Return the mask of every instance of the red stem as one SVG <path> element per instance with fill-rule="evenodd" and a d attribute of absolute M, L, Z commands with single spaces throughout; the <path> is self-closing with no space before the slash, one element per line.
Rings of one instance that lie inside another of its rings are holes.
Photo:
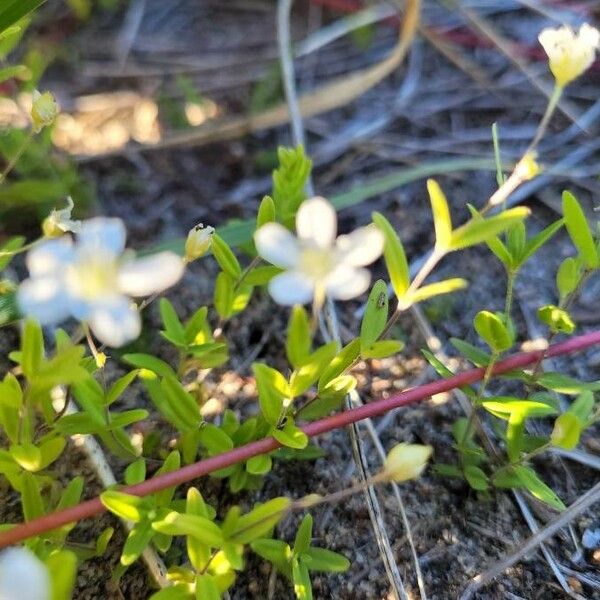
<path fill-rule="evenodd" d="M 446 379 L 440 380 L 401 392 L 388 398 L 372 402 L 322 419 L 308 424 L 302 427 L 307 436 L 312 437 L 343 427 L 361 420 L 379 416 L 389 411 L 430 397 L 437 394 L 470 384 L 482 379 L 485 372 L 484 367 L 469 370 Z M 121 488 L 122 491 L 139 496 L 143 496 L 185 483 L 210 473 L 247 460 L 252 457 L 269 452 L 281 447 L 280 443 L 272 438 L 265 438 L 153 478 L 136 485 Z M 28 538 L 45 533 L 61 526 L 100 514 L 106 510 L 98 496 L 73 507 L 54 512 L 18 525 L 11 529 L 0 533 L 0 549 L 19 542 Z M 517 354 L 497 363 L 493 370 L 494 375 L 530 365 L 545 357 L 552 357 L 579 351 L 600 343 L 600 329 L 551 346 L 545 351 L 539 351 Z"/>

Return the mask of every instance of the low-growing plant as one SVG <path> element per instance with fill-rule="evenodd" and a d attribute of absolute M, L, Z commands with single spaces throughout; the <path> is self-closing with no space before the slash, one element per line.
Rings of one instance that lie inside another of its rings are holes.
<path fill-rule="evenodd" d="M 428 277 L 446 256 L 485 243 L 506 270 L 507 288 L 503 312 L 480 310 L 472 323 L 486 349 L 455 338 L 451 343 L 462 358 L 485 371 L 480 385 L 461 388 L 472 403 L 470 415 L 453 423 L 456 463 L 435 465 L 437 473 L 464 479 L 476 492 L 491 493 L 494 488 L 524 489 L 558 511 L 565 504 L 535 471 L 531 459 L 552 448 L 574 449 L 583 431 L 600 418 L 594 394 L 600 386 L 544 370 L 542 353 L 532 369 L 510 369 L 501 378 L 517 383 L 522 393 L 510 396 L 493 393 L 495 367 L 520 339 L 512 318 L 514 284 L 524 264 L 564 226 L 575 250 L 557 269 L 557 303 L 539 307 L 538 317 L 548 330 L 548 341 L 577 329 L 569 308 L 588 277 L 600 268 L 600 242 L 573 193 L 563 193 L 563 217 L 536 235 L 527 233 L 528 207 L 503 207 L 511 191 L 540 172 L 534 153 L 564 86 L 588 68 L 593 33 L 583 28 L 578 37 L 550 31 L 540 36 L 558 84 L 536 137 L 507 179 L 498 163 L 498 190 L 462 224 L 455 226 L 445 194 L 434 180 L 427 181 L 436 243 L 413 277 L 398 233 L 382 213 L 372 213 L 372 223 L 338 237 L 336 209 L 324 197 L 306 198 L 305 188 L 312 166 L 302 147 L 279 150 L 272 193 L 259 203 L 252 243 L 236 253 L 210 225 L 191 228 L 183 257 L 169 251 L 138 257 L 125 250 L 125 227 L 119 219 L 97 218 L 81 221 L 71 219 L 72 204 L 55 210 L 42 222 L 42 237 L 26 244 L 23 238 L 10 238 L 0 250 L 1 268 L 25 251 L 29 277 L 20 282 L 4 279 L 0 301 L 20 324 L 20 346 L 9 355 L 14 364 L 0 384 L 0 424 L 3 436 L 0 472 L 20 499 L 26 523 L 79 504 L 84 491 L 84 477 L 60 475 L 56 467 L 72 437 L 95 436 L 107 454 L 125 464 L 124 485 L 134 486 L 265 438 L 274 438 L 281 448 L 251 456 L 210 473 L 225 482 L 233 495 L 258 489 L 279 461 L 316 459 L 323 455 L 301 426 L 341 410 L 345 397 L 358 386 L 354 370 L 359 362 L 398 355 L 404 343 L 392 336 L 398 317 L 418 303 L 466 288 L 468 281 L 457 277 L 433 281 Z M 312 599 L 311 572 L 345 572 L 352 559 L 313 544 L 313 518 L 307 511 L 324 502 L 338 502 L 372 484 L 419 478 L 433 451 L 427 446 L 400 444 L 391 449 L 383 469 L 368 482 L 324 496 L 310 495 L 296 500 L 283 496 L 255 504 L 246 492 L 237 504 L 211 506 L 197 487 L 170 486 L 142 497 L 116 484 L 101 495 L 102 506 L 129 524 L 116 580 L 149 548 L 166 558 L 170 585 L 153 594 L 152 599 L 220 599 L 245 567 L 248 550 L 266 561 L 292 585 L 297 599 Z M 277 304 L 291 307 L 279 362 L 256 361 L 251 366 L 256 386 L 256 411 L 227 410 L 211 420 L 203 415 L 210 381 L 229 360 L 236 317 L 246 310 L 253 297 L 269 293 Z M 0 555 L 0 597 L 71 598 L 78 562 L 104 554 L 114 532 L 108 528 L 86 545 L 68 539 L 74 524 L 49 527 L 19 548 Z M 166 362 L 149 346 L 128 347 L 142 332 L 142 315 L 164 291 L 177 283 L 189 262 L 213 259 L 219 267 L 212 301 L 181 315 L 165 297 L 157 302 L 162 324 L 160 334 L 173 359 Z M 322 338 L 317 330 L 327 301 L 347 301 L 369 292 L 362 318 L 344 346 Z M 31 114 L 33 135 L 51 126 L 58 109 L 51 93 L 35 94 Z M 305 513 L 292 543 L 275 537 L 280 520 L 299 510 Z M 122 395 L 138 381 L 150 408 L 121 408 Z M 372 283 L 367 268 L 382 256 L 387 276 Z M 138 434 L 151 413 L 161 424 L 161 433 Z M 441 377 L 452 376 L 447 366 L 427 350 L 426 357 Z M 105 376 L 106 361 L 116 361 L 124 374 L 110 383 Z M 553 426 L 544 436 L 529 427 L 531 421 L 552 418 Z M 79 324 L 66 330 L 55 327 L 67 320 Z M 574 396 L 574 401 L 563 406 L 561 395 Z M 12 160 L 2 178 L 11 176 Z"/>

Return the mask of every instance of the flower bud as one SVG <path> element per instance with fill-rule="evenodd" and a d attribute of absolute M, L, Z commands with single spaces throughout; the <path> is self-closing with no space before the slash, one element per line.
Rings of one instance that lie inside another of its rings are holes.
<path fill-rule="evenodd" d="M 33 129 L 35 133 L 39 133 L 43 128 L 52 124 L 58 113 L 58 106 L 52 93 L 47 91 L 42 94 L 36 90 L 33 93 L 33 101 L 30 115 L 32 120 Z"/>
<path fill-rule="evenodd" d="M 591 66 L 595 59 L 596 50 L 600 47 L 600 31 L 586 23 L 581 26 L 578 33 L 566 25 L 557 29 L 544 29 L 539 36 L 539 41 L 549 58 L 549 66 L 558 86 L 562 88 L 577 78 Z"/>
<path fill-rule="evenodd" d="M 433 450 L 431 446 L 403 443 L 395 446 L 388 454 L 384 466 L 383 473 L 386 479 L 401 482 L 418 478 L 426 467 L 428 461 L 432 454 Z"/>
<path fill-rule="evenodd" d="M 210 226 L 205 226 L 201 223 L 200 223 L 190 230 L 185 243 L 185 253 L 184 260 L 187 262 L 191 262 L 203 256 L 210 249 L 212 242 L 212 237 L 215 232 L 214 228 Z"/>

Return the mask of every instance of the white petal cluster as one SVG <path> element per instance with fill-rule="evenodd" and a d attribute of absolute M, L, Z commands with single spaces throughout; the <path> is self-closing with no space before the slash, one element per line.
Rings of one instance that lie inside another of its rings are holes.
<path fill-rule="evenodd" d="M 0 600 L 51 600 L 51 580 L 46 566 L 29 550 L 23 547 L 15 547 L 3 551 L 0 555 Z"/>
<path fill-rule="evenodd" d="M 577 78 L 591 66 L 595 59 L 596 50 L 600 48 L 600 32 L 588 24 L 583 24 L 577 33 L 567 25 L 556 29 L 544 29 L 539 36 L 539 41 L 548 56 L 550 69 L 554 76 L 557 84 L 562 88 Z"/>
<path fill-rule="evenodd" d="M 306 304 L 315 298 L 320 302 L 326 295 L 332 299 L 345 300 L 358 296 L 367 290 L 371 277 L 369 271 L 363 268 L 377 259 L 383 251 L 384 237 L 374 225 L 360 228 L 348 235 L 342 235 L 336 239 L 337 221 L 335 210 L 327 200 L 319 196 L 302 202 L 296 217 L 296 237 L 279 223 L 269 223 L 257 230 L 254 237 L 257 250 L 262 258 L 286 271 L 272 278 L 268 288 L 275 301 L 283 305 Z"/>
<path fill-rule="evenodd" d="M 28 253 L 26 261 L 30 276 L 20 285 L 17 296 L 19 305 L 25 315 L 34 317 L 43 325 L 56 324 L 70 317 L 89 323 L 94 335 L 107 346 L 118 347 L 138 337 L 141 330 L 141 319 L 138 310 L 128 296 L 141 297 L 162 291 L 176 283 L 182 276 L 184 268 L 183 260 L 173 252 L 163 252 L 138 259 L 125 252 L 125 228 L 121 219 L 97 217 L 83 222 L 75 242 L 68 236 L 43 242 Z"/>

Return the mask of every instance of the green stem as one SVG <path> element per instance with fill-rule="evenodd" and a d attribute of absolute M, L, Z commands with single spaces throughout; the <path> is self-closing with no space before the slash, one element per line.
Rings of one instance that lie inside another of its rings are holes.
<path fill-rule="evenodd" d="M 30 130 L 27 136 L 13 157 L 9 162 L 2 173 L 0 175 L 0 183 L 3 183 L 6 178 L 15 166 L 18 161 L 24 152 L 30 144 L 32 140 L 34 135 L 34 131 Z"/>
<path fill-rule="evenodd" d="M 554 89 L 550 98 L 544 114 L 533 139 L 526 153 L 533 152 L 543 137 L 547 129 L 548 125 L 559 102 L 562 95 L 563 89 L 560 85 L 555 85 Z"/>

